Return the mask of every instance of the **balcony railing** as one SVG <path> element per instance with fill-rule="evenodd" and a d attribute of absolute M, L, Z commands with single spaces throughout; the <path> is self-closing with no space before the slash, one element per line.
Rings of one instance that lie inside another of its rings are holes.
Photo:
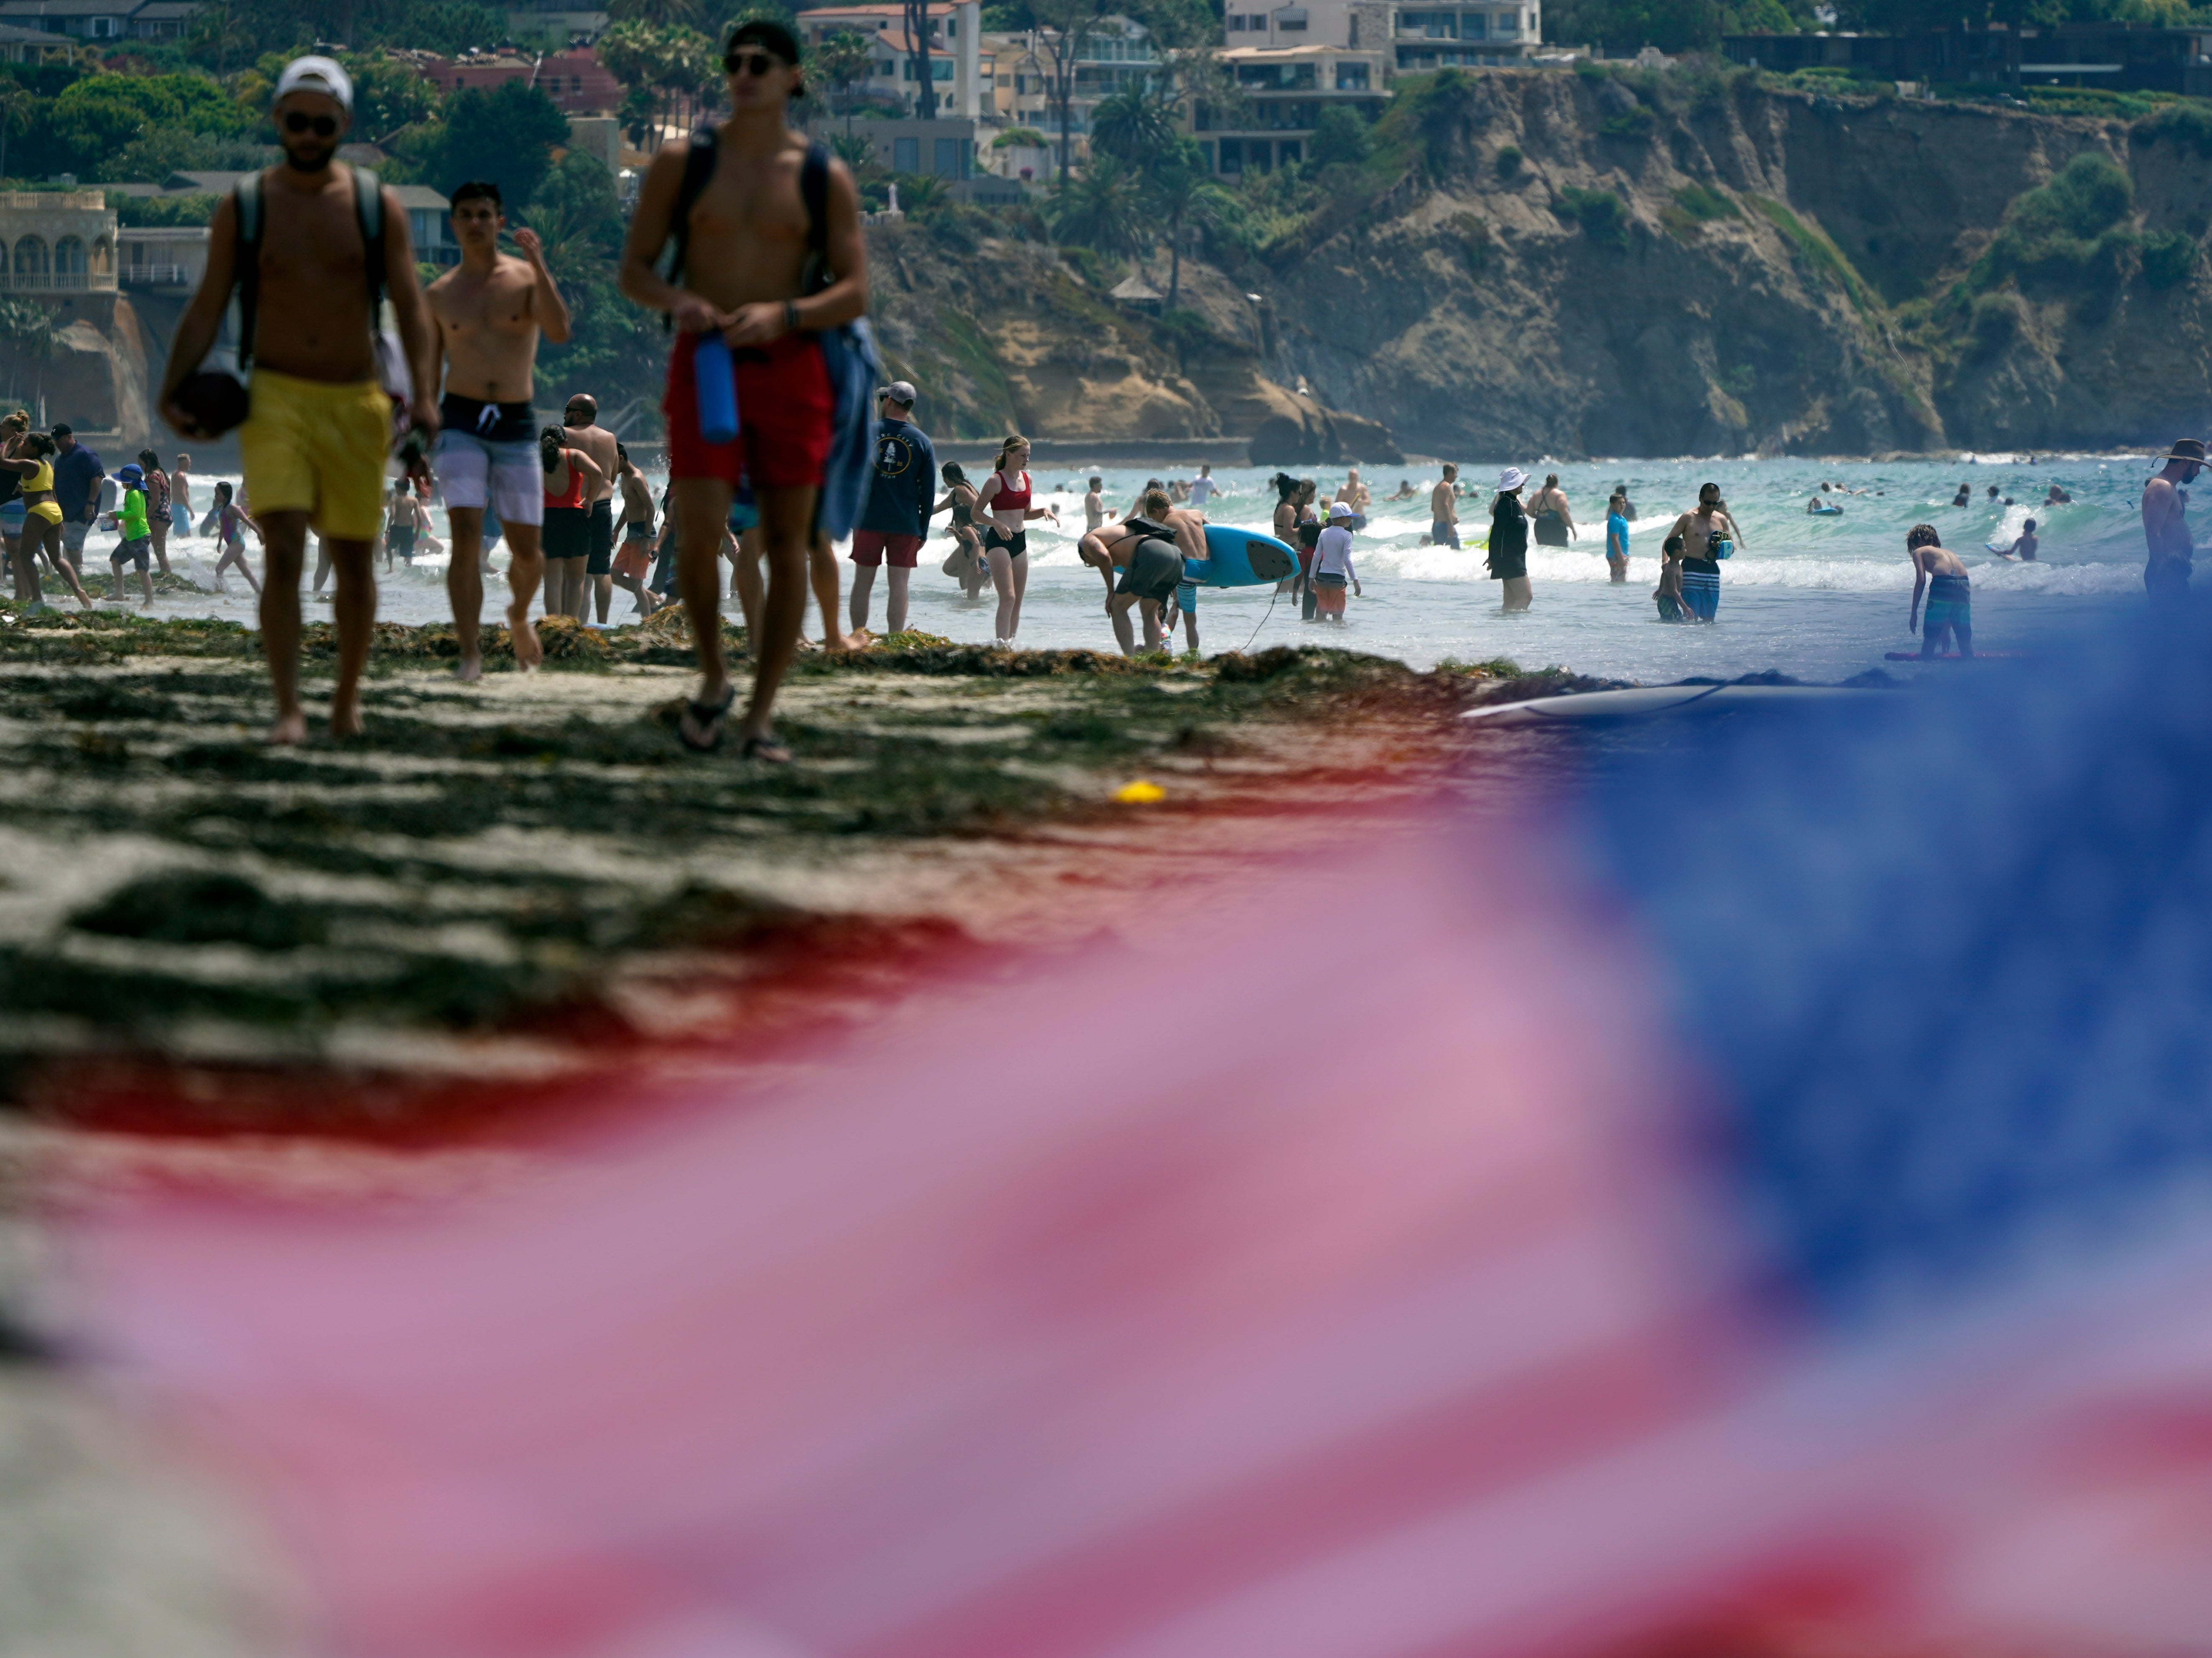
<path fill-rule="evenodd" d="M 113 276 L 103 273 L 46 271 L 33 273 L 0 273 L 0 292 L 27 293 L 101 291 L 113 290 L 118 285 Z"/>
<path fill-rule="evenodd" d="M 173 264 L 140 264 L 123 266 L 119 276 L 121 285 L 127 288 L 178 288 L 194 286 L 198 275 L 189 267 Z"/>

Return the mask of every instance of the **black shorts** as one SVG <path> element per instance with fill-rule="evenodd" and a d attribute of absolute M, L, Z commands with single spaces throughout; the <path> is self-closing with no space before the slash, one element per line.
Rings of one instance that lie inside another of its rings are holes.
<path fill-rule="evenodd" d="M 111 563 L 118 568 L 127 564 L 133 564 L 140 570 L 148 569 L 151 542 L 149 537 L 127 540 L 119 544 L 111 555 Z"/>
<path fill-rule="evenodd" d="M 1000 548 L 1006 550 L 1010 558 L 1018 558 L 1026 555 L 1026 532 L 1023 531 L 1006 532 L 994 526 L 987 530 L 984 539 L 986 548 Z"/>
<path fill-rule="evenodd" d="M 593 502 L 589 511 L 590 528 L 587 574 L 596 575 L 611 574 L 614 538 L 614 518 L 611 498 Z"/>
<path fill-rule="evenodd" d="M 1170 597 L 1183 579 L 1183 566 L 1179 550 L 1174 543 L 1149 538 L 1137 546 L 1115 588 L 1115 593 L 1164 602 Z"/>
<path fill-rule="evenodd" d="M 545 507 L 541 534 L 544 554 L 547 559 L 588 558 L 592 546 L 592 515 L 589 508 Z"/>

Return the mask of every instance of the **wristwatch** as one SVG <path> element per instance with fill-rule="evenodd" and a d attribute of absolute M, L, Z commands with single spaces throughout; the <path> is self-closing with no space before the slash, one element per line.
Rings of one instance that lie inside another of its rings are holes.
<path fill-rule="evenodd" d="M 783 304 L 783 313 L 787 332 L 794 333 L 800 331 L 799 316 L 795 301 L 787 300 Z"/>

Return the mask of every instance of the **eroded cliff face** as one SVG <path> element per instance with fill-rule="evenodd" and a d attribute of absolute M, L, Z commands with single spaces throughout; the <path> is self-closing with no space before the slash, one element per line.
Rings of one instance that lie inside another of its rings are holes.
<path fill-rule="evenodd" d="M 1279 374 L 1304 377 L 1326 401 L 1389 420 L 1420 449 L 1492 456 L 1771 452 L 1858 453 L 1943 448 L 2124 445 L 2202 431 L 2212 405 L 2212 363 L 2203 349 L 2212 281 L 2201 258 L 2177 285 L 2154 288 L 2125 246 L 2092 279 L 2005 282 L 1970 292 L 1962 279 L 2018 200 L 2088 150 L 2129 173 L 2135 191 L 2122 236 L 2203 235 L 2212 209 L 2212 177 L 2196 152 L 2115 123 L 1915 101 L 1837 99 L 1770 89 L 1739 76 L 1606 77 L 1499 71 L 1431 88 L 1420 112 L 1418 171 L 1276 263 Z"/>

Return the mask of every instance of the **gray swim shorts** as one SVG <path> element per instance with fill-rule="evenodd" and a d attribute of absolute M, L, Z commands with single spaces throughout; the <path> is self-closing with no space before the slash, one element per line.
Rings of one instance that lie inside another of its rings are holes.
<path fill-rule="evenodd" d="M 466 509 L 494 507 L 502 523 L 536 525 L 544 520 L 544 474 L 537 442 L 530 440 L 509 441 L 489 440 L 449 425 L 440 432 L 434 465 L 447 507 Z"/>

